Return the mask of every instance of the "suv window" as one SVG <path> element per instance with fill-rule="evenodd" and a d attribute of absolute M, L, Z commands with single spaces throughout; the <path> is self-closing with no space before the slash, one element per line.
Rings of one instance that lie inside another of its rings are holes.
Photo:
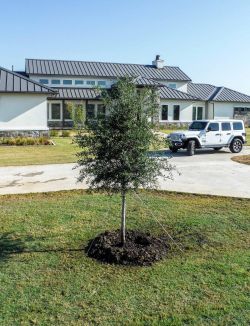
<path fill-rule="evenodd" d="M 211 131 L 219 131 L 219 123 L 210 123 L 208 127 L 208 130 Z"/>
<path fill-rule="evenodd" d="M 230 122 L 224 122 L 226 123 L 222 123 L 222 131 L 230 131 L 231 130 L 231 126 Z"/>
<path fill-rule="evenodd" d="M 233 122 L 233 130 L 243 130 L 243 124 L 240 122 Z"/>
<path fill-rule="evenodd" d="M 207 124 L 207 122 L 204 122 L 197 121 L 193 122 L 189 127 L 189 130 L 195 130 L 199 131 L 200 130 L 204 130 L 206 128 Z"/>

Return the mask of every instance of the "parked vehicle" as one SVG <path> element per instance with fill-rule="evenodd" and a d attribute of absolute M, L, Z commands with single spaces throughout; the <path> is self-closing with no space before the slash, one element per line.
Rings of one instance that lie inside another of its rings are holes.
<path fill-rule="evenodd" d="M 212 148 L 217 151 L 224 147 L 228 147 L 232 153 L 238 153 L 242 151 L 243 146 L 246 142 L 246 133 L 243 121 L 241 120 L 198 120 L 192 122 L 188 130 L 174 132 L 168 135 L 169 145 L 170 150 L 175 153 L 180 149 L 187 149 L 188 155 L 194 155 L 196 149 L 205 148 Z"/>

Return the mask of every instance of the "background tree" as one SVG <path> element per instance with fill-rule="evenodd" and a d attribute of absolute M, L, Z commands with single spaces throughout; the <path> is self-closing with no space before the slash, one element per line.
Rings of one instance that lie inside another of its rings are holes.
<path fill-rule="evenodd" d="M 66 107 L 66 108 L 70 115 L 70 117 L 73 122 L 73 126 L 76 130 L 83 129 L 86 118 L 86 110 L 84 110 L 83 104 L 76 103 L 73 101 L 69 102 L 67 102 Z"/>
<path fill-rule="evenodd" d="M 91 189 L 103 190 L 109 193 L 120 193 L 122 198 L 121 221 L 121 243 L 125 244 L 126 216 L 126 194 L 131 189 L 135 190 L 139 188 L 156 187 L 158 177 L 169 177 L 172 167 L 166 158 L 153 158 L 149 156 L 150 145 L 157 140 L 152 128 L 152 119 L 158 111 L 159 107 L 157 100 L 156 90 L 152 88 L 142 88 L 138 89 L 131 78 L 119 79 L 117 85 L 110 90 L 106 90 L 102 92 L 102 99 L 106 109 L 106 117 L 95 121 L 89 122 L 86 127 L 89 132 L 84 134 L 80 132 L 76 137 L 76 141 L 83 150 L 78 153 L 78 164 L 81 168 L 80 171 L 79 182 L 86 178 L 89 184 Z"/>

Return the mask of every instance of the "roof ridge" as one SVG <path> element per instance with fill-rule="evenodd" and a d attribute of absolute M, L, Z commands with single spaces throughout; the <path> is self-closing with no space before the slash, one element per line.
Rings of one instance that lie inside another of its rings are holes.
<path fill-rule="evenodd" d="M 147 64 L 131 63 L 116 62 L 100 61 L 96 61 L 80 60 L 76 60 L 52 59 L 43 59 L 29 58 L 25 58 L 25 61 L 30 60 L 48 61 L 52 61 L 71 62 L 78 62 L 83 63 L 81 62 L 88 63 L 100 63 L 109 64 L 126 65 L 144 66 L 155 66 L 151 64 Z M 175 66 L 166 65 L 162 68 L 168 67 L 173 68 L 180 68 L 179 66 Z"/>
<path fill-rule="evenodd" d="M 209 83 L 197 83 L 191 82 L 188 84 L 201 85 L 206 85 L 214 87 L 218 87 L 217 86 Z"/>
<path fill-rule="evenodd" d="M 29 82 L 33 82 L 32 83 L 44 88 L 50 91 L 55 92 L 53 89 L 54 88 L 51 88 L 45 85 L 33 80 L 18 73 L 10 70 L 1 66 L 0 65 L 0 70 L 3 70 L 8 73 L 12 74 Z"/>

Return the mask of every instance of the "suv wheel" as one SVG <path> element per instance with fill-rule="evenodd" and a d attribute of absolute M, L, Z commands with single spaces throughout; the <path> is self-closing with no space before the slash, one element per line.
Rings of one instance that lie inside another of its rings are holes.
<path fill-rule="evenodd" d="M 237 153 L 241 152 L 242 148 L 243 148 L 243 144 L 241 140 L 242 139 L 236 138 L 234 138 L 231 143 L 229 147 L 231 152 L 233 153 Z"/>
<path fill-rule="evenodd" d="M 195 152 L 195 142 L 194 140 L 190 140 L 188 143 L 187 148 L 187 153 L 189 156 L 193 156 Z"/>

